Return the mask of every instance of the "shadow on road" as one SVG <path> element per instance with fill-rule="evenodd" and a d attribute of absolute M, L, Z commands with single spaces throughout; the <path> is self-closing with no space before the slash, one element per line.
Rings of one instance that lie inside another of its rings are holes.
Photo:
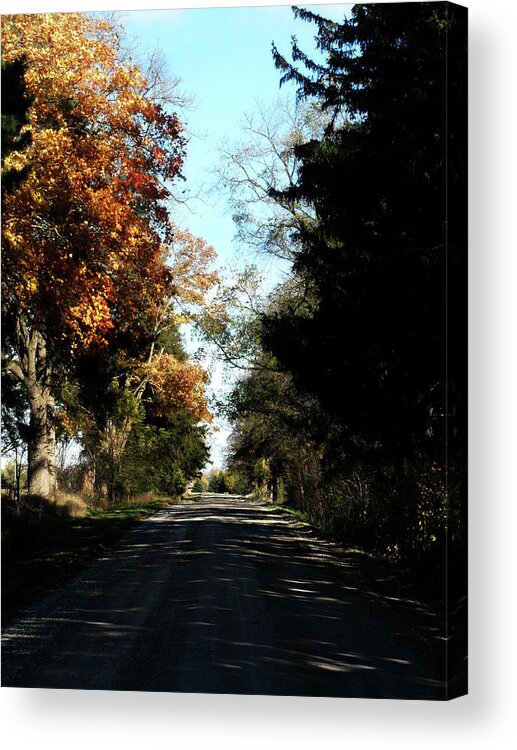
<path fill-rule="evenodd" d="M 395 596 L 393 582 L 365 571 L 361 557 L 340 555 L 331 545 L 311 537 L 305 529 L 268 506 L 258 506 L 244 500 L 211 498 L 162 511 L 126 536 L 117 548 L 93 565 L 63 591 L 25 615 L 4 635 L 3 684 L 10 686 L 228 693 L 428 699 L 444 699 L 445 648 L 442 619 L 405 591 Z"/>

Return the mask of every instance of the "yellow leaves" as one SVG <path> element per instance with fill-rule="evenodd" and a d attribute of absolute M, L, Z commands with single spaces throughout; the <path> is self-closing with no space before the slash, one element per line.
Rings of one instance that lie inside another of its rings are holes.
<path fill-rule="evenodd" d="M 209 267 L 217 257 L 214 248 L 208 245 L 204 239 L 194 236 L 187 230 L 182 230 L 175 226 L 173 244 L 169 249 L 168 263 L 170 267 L 177 298 L 190 305 L 203 306 L 207 305 L 206 294 L 218 281 L 218 274 Z"/>
<path fill-rule="evenodd" d="M 25 244 L 25 238 L 23 233 L 18 232 L 16 227 L 12 223 L 10 225 L 4 221 L 2 229 L 2 236 L 5 246 L 11 245 L 12 249 L 22 249 Z"/>
<path fill-rule="evenodd" d="M 39 115 L 53 113 L 58 117 L 62 114 L 58 106 L 63 100 L 62 94 L 69 91 L 75 83 L 80 106 L 89 99 L 90 89 L 84 82 L 91 82 L 92 88 L 99 87 L 107 78 L 107 70 L 116 63 L 116 45 L 114 31 L 108 32 L 105 22 L 90 16 L 75 13 L 65 14 L 14 15 L 5 17 L 3 27 L 3 55 L 6 60 L 12 60 L 24 53 L 29 64 L 26 79 L 27 85 L 32 89 L 39 89 L 41 102 L 36 109 Z"/>
<path fill-rule="evenodd" d="M 191 319 L 193 306 L 207 306 L 206 296 L 218 279 L 211 267 L 216 252 L 202 240 L 177 229 L 168 264 L 162 241 L 171 237 L 165 202 L 168 193 L 160 186 L 171 181 L 181 168 L 184 142 L 179 134 L 182 127 L 176 116 L 168 115 L 146 95 L 147 83 L 137 67 L 122 62 L 116 28 L 103 19 L 76 13 L 5 16 L 3 20 L 2 58 L 8 62 L 26 56 L 25 85 L 32 99 L 27 126 L 32 139 L 30 147 L 8 155 L 6 166 L 19 171 L 28 167 L 27 174 L 3 205 L 4 235 L 7 247 L 4 259 L 4 287 L 14 300 L 42 318 L 60 341 L 75 350 L 107 344 L 110 331 L 117 325 L 137 341 L 144 327 L 158 322 L 161 315 L 178 325 Z M 205 373 L 195 365 L 177 362 L 165 355 L 153 372 L 153 386 L 162 399 L 167 397 L 200 419 L 209 419 L 204 392 Z"/>
<path fill-rule="evenodd" d="M 23 151 L 14 151 L 5 157 L 3 164 L 3 168 L 7 170 L 20 171 L 26 167 L 27 161 L 27 154 Z"/>
<path fill-rule="evenodd" d="M 183 409 L 199 421 L 211 421 L 212 417 L 208 410 L 205 392 L 205 385 L 208 379 L 206 372 L 198 365 L 191 362 L 180 362 L 172 354 L 163 353 L 154 356 L 149 364 L 145 367 L 146 374 L 153 389 L 158 410 L 162 413 L 173 407 Z"/>
<path fill-rule="evenodd" d="M 59 409 L 61 410 L 56 411 L 54 418 L 60 430 L 64 432 L 69 436 L 74 436 L 77 432 L 77 425 L 72 415 L 68 412 L 63 409 Z"/>
<path fill-rule="evenodd" d="M 29 294 L 33 293 L 37 290 L 38 286 L 38 284 L 37 280 L 33 277 L 26 280 L 26 285 L 25 283 L 26 290 Z"/>
<path fill-rule="evenodd" d="M 79 346 L 86 349 L 93 345 L 102 346 L 107 345 L 106 334 L 114 327 L 108 302 L 106 289 L 90 292 L 69 308 L 69 325 L 73 335 L 75 349 Z"/>

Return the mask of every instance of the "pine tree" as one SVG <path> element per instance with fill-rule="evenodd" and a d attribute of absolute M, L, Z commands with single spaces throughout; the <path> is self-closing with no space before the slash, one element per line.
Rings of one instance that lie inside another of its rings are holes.
<path fill-rule="evenodd" d="M 296 147 L 301 176 L 289 196 L 313 204 L 317 219 L 301 228 L 301 249 L 295 258 L 295 269 L 312 279 L 318 300 L 317 309 L 311 316 L 297 316 L 294 308 L 266 320 L 266 344 L 293 374 L 297 385 L 317 395 L 328 409 L 351 430 L 355 444 L 371 450 L 381 447 L 399 461 L 417 448 L 443 450 L 446 391 L 449 399 L 449 416 L 464 409 L 462 376 L 466 304 L 466 121 L 466 39 L 463 9 L 445 2 L 355 5 L 350 18 L 339 25 L 300 8 L 294 14 L 317 25 L 317 43 L 325 61 L 318 63 L 311 60 L 293 43 L 293 65 L 274 48 L 275 63 L 283 72 L 282 82 L 294 81 L 300 97 L 314 99 L 334 117 L 323 138 Z M 447 373 L 446 336 L 449 340 Z"/>

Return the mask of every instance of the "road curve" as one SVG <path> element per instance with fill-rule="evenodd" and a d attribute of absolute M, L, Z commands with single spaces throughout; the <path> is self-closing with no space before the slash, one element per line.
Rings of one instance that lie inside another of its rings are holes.
<path fill-rule="evenodd" d="M 443 641 L 439 637 L 439 619 L 381 574 L 366 570 L 360 558 L 341 554 L 332 544 L 322 541 L 277 510 L 245 500 L 206 496 L 197 501 L 164 509 L 129 532 L 113 550 L 87 568 L 81 575 L 23 614 L 2 634 L 2 686 L 381 698 L 444 699 L 443 672 L 445 657 Z"/>

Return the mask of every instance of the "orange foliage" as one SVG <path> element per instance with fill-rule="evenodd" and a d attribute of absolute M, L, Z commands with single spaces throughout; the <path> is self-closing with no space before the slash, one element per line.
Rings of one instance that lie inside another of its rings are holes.
<path fill-rule="evenodd" d="M 5 16 L 2 20 L 2 57 L 7 63 L 24 55 L 27 65 L 25 84 L 33 99 L 25 129 L 31 130 L 32 144 L 25 150 L 11 153 L 4 161 L 5 168 L 21 170 L 28 165 L 28 175 L 3 202 L 3 301 L 18 308 L 70 352 L 96 345 L 105 346 L 114 327 L 128 322 L 147 300 L 161 300 L 169 287 L 172 276 L 165 263 L 164 243 L 171 242 L 172 231 L 163 202 L 170 195 L 164 183 L 180 173 L 185 143 L 177 116 L 166 114 L 160 106 L 146 97 L 146 82 L 136 66 L 121 62 L 117 30 L 105 20 L 75 13 Z"/>
<path fill-rule="evenodd" d="M 4 168 L 18 170 L 29 167 L 27 175 L 3 200 L 3 282 L 4 304 L 19 312 L 71 357 L 93 347 L 107 347 L 118 332 L 130 340 L 148 343 L 164 329 L 190 319 L 193 308 L 206 305 L 205 295 L 218 278 L 209 268 L 216 255 L 212 247 L 170 223 L 164 201 L 170 196 L 167 184 L 180 174 L 185 145 L 180 121 L 146 96 L 147 84 L 137 66 L 121 61 L 118 30 L 105 20 L 78 13 L 7 16 L 2 18 L 2 57 L 8 63 L 24 55 L 26 63 L 25 83 L 32 100 L 24 130 L 29 130 L 33 141 L 27 149 L 10 153 L 4 161 Z M 204 389 L 207 377 L 200 366 L 176 360 L 171 354 L 155 355 L 145 367 L 141 363 L 148 353 L 137 346 L 116 353 L 137 389 L 148 382 L 153 389 L 158 410 L 179 406 L 199 420 L 210 420 Z"/>
<path fill-rule="evenodd" d="M 215 250 L 202 239 L 191 234 L 188 230 L 184 230 L 174 227 L 174 240 L 168 250 L 167 262 L 170 269 L 172 288 L 179 314 L 176 322 L 185 322 L 190 319 L 189 311 L 193 308 L 207 305 L 206 294 L 219 279 L 217 272 L 209 269 L 216 257 Z"/>
<path fill-rule="evenodd" d="M 154 401 L 158 413 L 163 413 L 172 406 L 183 409 L 200 421 L 211 421 L 211 416 L 207 407 L 205 392 L 205 385 L 208 379 L 205 371 L 199 366 L 191 362 L 181 362 L 172 355 L 164 353 L 152 358 L 151 362 L 146 366 L 146 374 L 154 393 Z"/>

